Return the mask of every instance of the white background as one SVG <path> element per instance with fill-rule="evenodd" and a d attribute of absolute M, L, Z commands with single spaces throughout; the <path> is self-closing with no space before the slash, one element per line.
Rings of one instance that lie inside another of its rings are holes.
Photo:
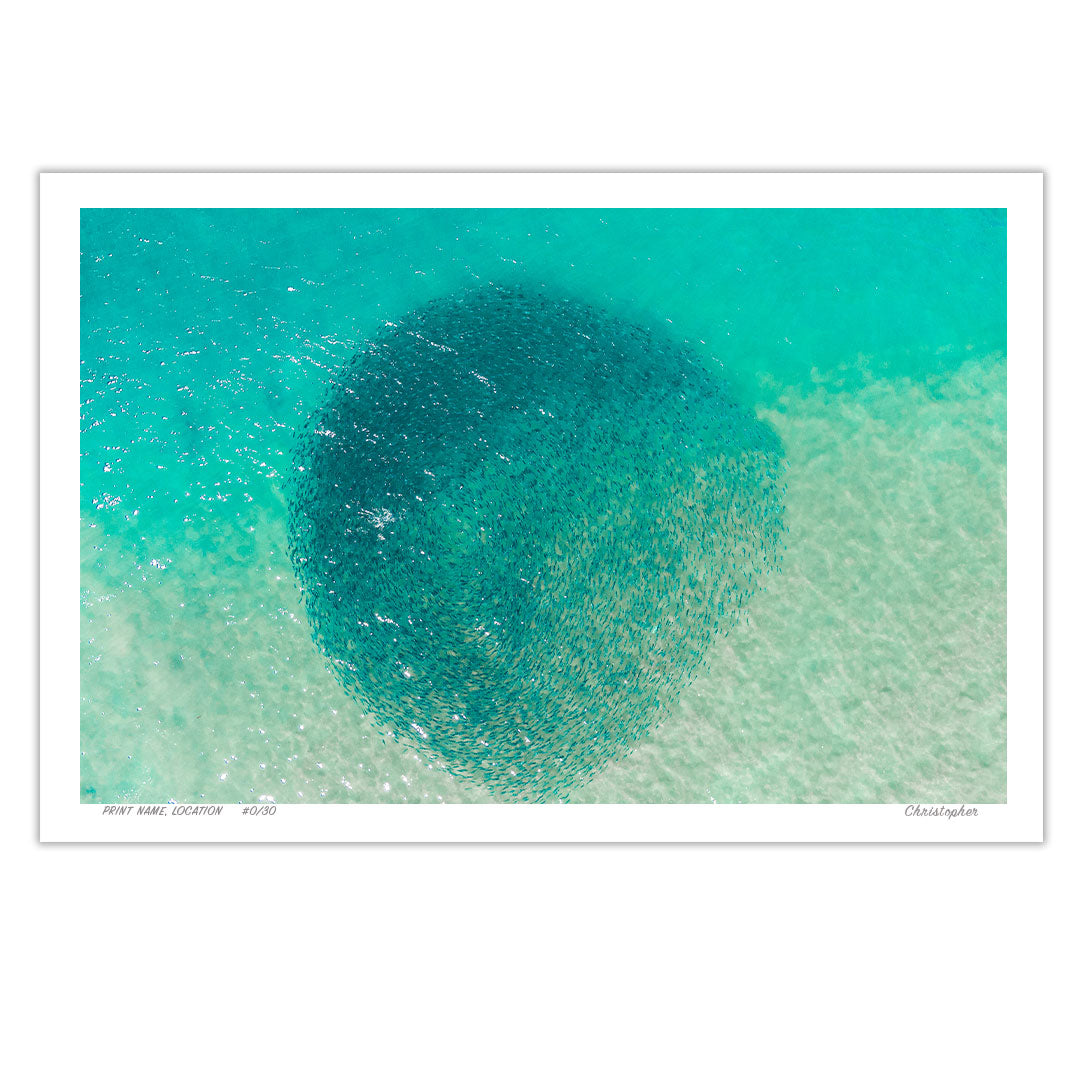
<path fill-rule="evenodd" d="M 398 4 L 370 13 L 358 5 L 41 5 L 7 14 L 4 79 L 4 249 L 6 556 L 11 605 L 3 649 L 9 708 L 3 779 L 5 1057 L 25 1076 L 463 1075 L 560 1076 L 1070 1076 L 1077 1062 L 1065 1028 L 1075 1020 L 1077 697 L 1065 685 L 1076 665 L 1075 487 L 1068 466 L 1076 461 L 1078 176 L 1070 98 L 1075 90 L 1073 40 L 1063 4 L 945 4 L 938 2 L 879 8 L 864 4 L 746 5 L 745 12 L 670 3 L 658 6 Z M 26 622 L 35 604 L 35 507 L 36 175 L 39 168 L 371 167 L 1040 168 L 1047 170 L 1047 843 L 1015 846 L 451 847 L 37 846 L 36 650 Z"/>

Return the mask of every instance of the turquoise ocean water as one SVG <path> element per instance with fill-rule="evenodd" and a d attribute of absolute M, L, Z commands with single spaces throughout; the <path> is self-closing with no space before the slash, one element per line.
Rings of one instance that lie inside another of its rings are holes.
<path fill-rule="evenodd" d="M 386 326 L 428 302 L 486 283 L 547 290 L 683 342 L 782 443 L 786 465 L 784 559 L 729 633 L 710 641 L 706 666 L 653 733 L 564 796 L 579 802 L 992 802 L 1005 800 L 1005 273 L 1005 212 L 974 210 L 88 210 L 82 211 L 81 768 L 83 801 L 484 802 L 494 797 L 482 784 L 463 781 L 380 729 L 378 717 L 345 693 L 315 645 L 288 551 L 286 486 L 300 431 L 354 352 Z"/>

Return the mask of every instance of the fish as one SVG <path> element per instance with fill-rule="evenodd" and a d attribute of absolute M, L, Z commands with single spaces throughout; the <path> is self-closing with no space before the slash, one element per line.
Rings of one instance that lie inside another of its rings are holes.
<path fill-rule="evenodd" d="M 289 554 L 314 642 L 343 691 L 380 730 L 466 783 L 482 785 L 502 801 L 558 802 L 610 762 L 630 752 L 672 712 L 686 688 L 705 671 L 712 643 L 744 621 L 751 598 L 782 565 L 785 450 L 773 429 L 739 401 L 715 365 L 682 340 L 542 287 L 488 285 L 437 299 L 384 325 L 332 377 L 298 435 L 286 484 Z"/>

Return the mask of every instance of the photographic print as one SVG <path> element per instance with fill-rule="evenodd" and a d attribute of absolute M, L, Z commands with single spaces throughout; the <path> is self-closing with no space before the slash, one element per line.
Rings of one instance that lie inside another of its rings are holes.
<path fill-rule="evenodd" d="M 420 804 L 689 807 L 886 807 L 897 818 L 988 814 L 1011 800 L 1006 619 L 1010 207 L 1006 205 L 615 205 L 603 206 L 78 205 L 78 807 L 99 817 L 281 815 L 294 808 Z"/>

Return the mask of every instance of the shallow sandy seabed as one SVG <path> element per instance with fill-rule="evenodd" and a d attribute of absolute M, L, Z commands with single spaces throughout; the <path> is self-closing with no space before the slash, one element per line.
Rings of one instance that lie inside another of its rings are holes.
<path fill-rule="evenodd" d="M 753 600 L 745 623 L 714 644 L 708 670 L 683 697 L 674 716 L 570 797 L 575 802 L 995 802 L 1005 797 L 1005 361 L 993 356 L 965 361 L 948 374 L 921 380 L 857 378 L 796 389 L 763 377 L 757 389 L 757 415 L 774 427 L 787 449 L 787 545 L 782 569 Z M 382 737 L 360 708 L 346 698 L 314 648 L 285 550 L 284 509 L 276 483 L 260 479 L 240 509 L 233 502 L 188 524 L 184 550 L 153 552 L 83 529 L 83 801 L 486 802 L 489 793 L 427 765 L 411 748 Z"/>

